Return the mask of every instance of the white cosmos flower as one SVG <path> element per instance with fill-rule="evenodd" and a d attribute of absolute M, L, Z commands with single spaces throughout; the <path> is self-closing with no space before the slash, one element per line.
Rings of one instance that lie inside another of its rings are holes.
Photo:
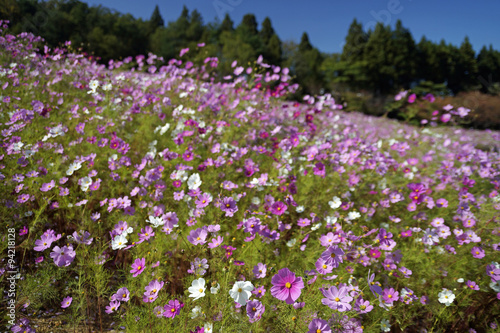
<path fill-rule="evenodd" d="M 133 232 L 134 229 L 132 227 L 128 227 L 126 230 L 122 231 L 121 235 L 125 237 L 126 237 Z"/>
<path fill-rule="evenodd" d="M 390 332 L 390 328 L 391 326 L 389 320 L 385 319 L 382 319 L 380 323 L 381 327 L 381 330 L 384 332 Z"/>
<path fill-rule="evenodd" d="M 106 83 L 108 84 L 103 85 L 103 89 L 104 91 L 108 91 L 112 89 L 112 84 L 110 83 Z"/>
<path fill-rule="evenodd" d="M 216 287 L 211 287 L 210 292 L 213 294 L 217 294 L 219 292 L 220 288 L 220 284 L 218 282 Z"/>
<path fill-rule="evenodd" d="M 329 225 L 333 225 L 337 222 L 338 218 L 333 216 L 327 216 L 325 219 L 325 220 L 328 226 Z"/>
<path fill-rule="evenodd" d="M 202 315 L 203 311 L 202 313 L 202 308 L 199 306 L 195 306 L 192 310 L 191 319 L 193 319 L 201 315 Z"/>
<path fill-rule="evenodd" d="M 19 142 L 12 144 L 12 150 L 16 151 L 20 151 L 21 149 L 24 145 L 24 142 L 23 144 L 20 140 Z"/>
<path fill-rule="evenodd" d="M 200 279 L 197 279 L 192 282 L 192 286 L 187 289 L 190 293 L 189 297 L 193 297 L 195 301 L 196 300 L 200 298 L 205 296 L 205 291 L 206 289 L 205 284 L 205 280 L 202 278 L 198 278 Z"/>
<path fill-rule="evenodd" d="M 355 211 L 351 212 L 348 213 L 348 217 L 351 221 L 352 220 L 359 218 L 361 216 L 359 212 Z"/>
<path fill-rule="evenodd" d="M 229 295 L 233 298 L 235 302 L 239 303 L 241 306 L 245 306 L 248 300 L 251 296 L 251 292 L 254 288 L 253 284 L 249 281 L 237 281 L 229 292 Z"/>
<path fill-rule="evenodd" d="M 128 241 L 127 242 L 126 236 L 122 235 L 119 235 L 114 238 L 111 245 L 113 250 L 116 250 L 125 248 Z"/>
<path fill-rule="evenodd" d="M 86 192 L 91 184 L 92 184 L 92 178 L 87 176 L 82 178 L 80 183 L 81 189 L 84 192 Z"/>
<path fill-rule="evenodd" d="M 322 226 L 322 223 L 318 223 L 314 225 L 311 227 L 311 230 L 314 231 L 318 229 Z"/>
<path fill-rule="evenodd" d="M 92 94 L 96 93 L 96 90 L 99 86 L 99 81 L 95 80 L 91 80 L 89 83 L 89 88 L 92 90 L 88 91 L 88 95 L 89 94 L 93 93 Z"/>
<path fill-rule="evenodd" d="M 207 323 L 209 322 L 205 323 L 204 329 L 204 333 L 213 333 L 213 324 L 211 323 Z"/>
<path fill-rule="evenodd" d="M 296 207 L 296 212 L 298 213 L 302 213 L 304 210 L 305 209 L 304 206 L 301 205 Z"/>
<path fill-rule="evenodd" d="M 200 187 L 202 183 L 202 182 L 198 173 L 195 173 L 190 176 L 188 180 L 188 187 L 190 190 L 194 190 Z"/>
<path fill-rule="evenodd" d="M 66 173 L 69 176 L 73 174 L 73 172 L 81 168 L 81 163 L 72 163 L 69 167 Z"/>
<path fill-rule="evenodd" d="M 342 203 L 341 199 L 336 196 L 334 196 L 332 201 L 329 201 L 329 204 L 332 209 L 336 209 L 340 207 Z"/>
<path fill-rule="evenodd" d="M 165 224 L 165 221 L 163 221 L 162 217 L 149 216 L 149 218 L 148 222 L 152 224 L 154 228 L 156 228 Z"/>
<path fill-rule="evenodd" d="M 167 123 L 163 126 L 159 126 L 155 128 L 154 133 L 157 133 L 159 130 L 159 134 L 162 135 L 166 133 L 170 127 L 170 125 L 171 124 Z"/>
<path fill-rule="evenodd" d="M 439 299 L 438 300 L 439 302 L 448 306 L 452 304 L 455 298 L 455 296 L 452 291 L 451 291 L 447 289 L 443 289 L 443 291 L 438 294 Z"/>

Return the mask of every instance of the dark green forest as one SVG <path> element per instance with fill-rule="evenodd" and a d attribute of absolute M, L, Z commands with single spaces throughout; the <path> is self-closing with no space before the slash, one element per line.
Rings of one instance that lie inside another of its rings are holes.
<path fill-rule="evenodd" d="M 289 68 L 295 79 L 303 88 L 302 93 L 318 93 L 327 91 L 348 92 L 366 92 L 376 96 L 386 96 L 404 89 L 416 87 L 437 95 L 455 95 L 461 92 L 474 91 L 495 95 L 500 92 L 500 52 L 484 45 L 476 55 L 467 36 L 459 46 L 440 41 L 436 43 L 423 37 L 419 42 L 415 41 L 410 31 L 398 20 L 394 27 L 377 24 L 373 30 L 366 31 L 355 18 L 349 28 L 342 53 L 329 54 L 321 52 L 312 45 L 306 32 L 301 36 L 300 42 L 282 41 L 273 28 L 270 17 L 264 18 L 260 24 L 253 14 L 246 14 L 240 23 L 234 22 L 227 13 L 222 22 L 205 22 L 198 11 L 184 8 L 176 21 L 165 23 L 157 6 L 148 20 L 138 19 L 129 14 L 122 14 L 102 6 L 92 7 L 77 0 L 1 0 L 5 4 L 0 7 L 0 18 L 11 20 L 11 33 L 32 32 L 43 37 L 49 45 L 54 47 L 71 40 L 73 48 L 99 58 L 100 62 L 106 63 L 111 59 L 121 59 L 151 52 L 168 60 L 178 56 L 181 48 L 191 48 L 190 57 L 218 57 L 221 63 L 218 70 L 224 75 L 231 71 L 230 63 L 234 60 L 246 64 L 255 60 L 262 54 L 267 63 Z M 206 43 L 204 48 L 196 48 L 198 43 Z"/>

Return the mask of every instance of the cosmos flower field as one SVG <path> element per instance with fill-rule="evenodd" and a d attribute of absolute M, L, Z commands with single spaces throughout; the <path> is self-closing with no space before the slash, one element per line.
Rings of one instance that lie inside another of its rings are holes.
<path fill-rule="evenodd" d="M 290 70 L 269 65 L 261 58 L 251 65 L 232 63 L 233 75 L 216 78 L 217 57 L 190 62 L 190 53 L 203 54 L 203 44 L 195 50 L 185 49 L 165 66 L 153 54 L 102 64 L 64 48 L 48 49 L 40 38 L 27 33 L 11 36 L 4 21 L 0 44 L 0 157 L 2 248 L 0 275 L 3 291 L 2 324 L 12 332 L 106 331 L 149 332 L 499 332 L 500 319 L 500 133 L 489 131 L 473 131 L 451 126 L 411 126 L 391 120 L 342 111 L 331 95 L 308 96 L 300 103 L 285 99 L 300 87 L 291 83 Z M 434 115 L 445 122 L 465 111 L 459 106 L 448 106 Z"/>

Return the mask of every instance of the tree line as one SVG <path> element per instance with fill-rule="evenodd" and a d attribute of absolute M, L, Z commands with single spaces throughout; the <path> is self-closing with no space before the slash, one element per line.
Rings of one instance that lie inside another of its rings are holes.
<path fill-rule="evenodd" d="M 484 45 L 476 55 L 467 36 L 458 47 L 441 40 L 438 44 L 423 37 L 417 44 L 408 29 L 398 20 L 394 28 L 380 23 L 366 32 L 355 18 L 350 25 L 342 52 L 330 54 L 321 52 L 311 44 L 308 35 L 304 32 L 299 43 L 281 40 L 275 31 L 269 17 L 264 18 L 260 27 L 254 14 L 247 14 L 237 26 L 227 13 L 222 21 L 204 23 L 202 16 L 197 10 L 189 11 L 185 6 L 176 21 L 165 23 L 157 5 L 149 20 L 137 19 L 129 14 L 122 14 L 102 6 L 90 6 L 78 0 L 4 0 L 4 5 L 0 9 L 0 18 L 11 20 L 11 32 L 18 33 L 25 31 L 32 32 L 43 37 L 50 46 L 57 46 L 70 39 L 73 46 L 100 58 L 101 62 L 152 52 L 168 60 L 178 56 L 181 49 L 190 47 L 190 56 L 217 56 L 221 62 L 219 69 L 222 76 L 232 71 L 230 65 L 233 59 L 244 65 L 253 62 L 261 53 L 267 63 L 290 68 L 292 74 L 303 89 L 302 93 L 319 93 L 325 91 L 365 91 L 378 95 L 386 95 L 417 86 L 429 92 L 444 95 L 473 90 L 496 94 L 500 91 L 500 52 Z M 195 46 L 205 42 L 205 47 L 201 50 Z"/>

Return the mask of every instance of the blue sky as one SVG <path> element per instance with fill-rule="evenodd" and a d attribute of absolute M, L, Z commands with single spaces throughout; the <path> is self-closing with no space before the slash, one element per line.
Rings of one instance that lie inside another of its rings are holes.
<path fill-rule="evenodd" d="M 189 10 L 197 9 L 201 14 L 206 24 L 218 18 L 222 20 L 225 12 L 229 13 L 236 26 L 240 23 L 243 16 L 248 13 L 255 14 L 259 24 L 268 16 L 281 39 L 299 41 L 303 31 L 308 33 L 312 44 L 324 52 L 340 52 L 350 24 L 355 17 L 366 27 L 381 22 L 394 26 L 397 20 L 401 19 L 404 27 L 408 27 L 417 43 L 424 35 L 429 39 L 438 43 L 441 39 L 458 46 L 467 34 L 477 53 L 483 45 L 492 44 L 495 49 L 500 50 L 500 20 L 498 16 L 500 12 L 500 1 L 495 0 L 478 2 L 467 0 L 442 1 L 438 0 L 344 0 L 340 1 L 324 0 L 200 0 L 82 0 L 90 5 L 102 5 L 123 13 L 129 13 L 138 18 L 149 19 L 155 5 L 158 5 L 165 22 L 177 20 L 185 4 Z"/>

